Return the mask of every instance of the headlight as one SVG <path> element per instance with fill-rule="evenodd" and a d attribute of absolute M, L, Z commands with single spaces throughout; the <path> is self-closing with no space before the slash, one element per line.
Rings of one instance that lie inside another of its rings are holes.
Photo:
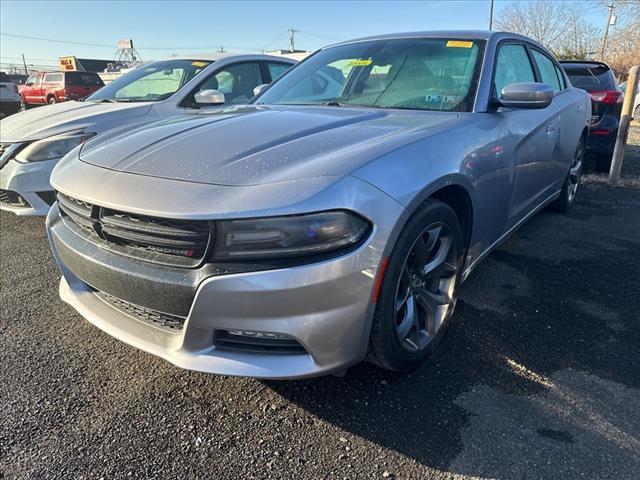
<path fill-rule="evenodd" d="M 28 163 L 57 159 L 62 157 L 74 148 L 95 135 L 94 133 L 80 133 L 82 134 L 64 135 L 55 136 L 34 142 L 28 145 L 19 152 L 14 158 L 18 161 Z"/>
<path fill-rule="evenodd" d="M 240 220 L 222 221 L 218 224 L 218 235 L 214 255 L 216 260 L 252 260 L 296 257 L 317 255 L 344 250 L 359 244 L 371 230 L 371 224 L 355 214 L 345 211 L 329 211 L 313 214 Z"/>

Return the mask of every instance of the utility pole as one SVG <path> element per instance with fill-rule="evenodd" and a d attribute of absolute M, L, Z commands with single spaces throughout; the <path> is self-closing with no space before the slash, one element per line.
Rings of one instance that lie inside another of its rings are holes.
<path fill-rule="evenodd" d="M 629 127 L 633 114 L 634 101 L 638 87 L 640 72 L 640 66 L 635 66 L 630 69 L 627 84 L 627 89 L 622 108 L 617 136 L 612 159 L 609 175 L 609 184 L 615 184 L 619 179 L 624 157 L 625 147 L 628 137 Z"/>
<path fill-rule="evenodd" d="M 609 28 L 612 22 L 615 6 L 613 2 L 606 7 L 609 9 L 609 13 L 601 47 L 599 57 L 599 61 L 604 61 L 604 58 L 608 36 Z"/>
<path fill-rule="evenodd" d="M 29 75 L 27 67 L 25 58 L 23 53 L 21 53 L 24 67 L 25 75 Z"/>
<path fill-rule="evenodd" d="M 292 52 L 292 54 L 295 50 L 295 33 L 299 33 L 299 31 L 292 28 L 290 30 L 289 28 L 290 38 L 290 52 Z"/>
<path fill-rule="evenodd" d="M 492 30 L 493 20 L 494 2 L 494 0 L 490 0 L 490 7 L 489 26 L 489 30 Z"/>

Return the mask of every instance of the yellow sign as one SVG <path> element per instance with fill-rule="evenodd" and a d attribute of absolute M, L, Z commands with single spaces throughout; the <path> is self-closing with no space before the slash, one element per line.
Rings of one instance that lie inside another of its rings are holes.
<path fill-rule="evenodd" d="M 77 70 L 77 66 L 76 57 L 74 56 L 68 56 L 66 57 L 59 57 L 58 62 L 59 60 L 59 63 L 60 69 L 64 71 Z"/>
<path fill-rule="evenodd" d="M 471 41 L 459 41 L 451 40 L 447 42 L 446 47 L 461 48 L 472 48 L 473 46 L 473 42 Z"/>
<path fill-rule="evenodd" d="M 367 66 L 371 64 L 373 60 L 369 59 L 362 59 L 360 60 L 355 60 L 351 62 L 350 61 L 350 66 Z"/>

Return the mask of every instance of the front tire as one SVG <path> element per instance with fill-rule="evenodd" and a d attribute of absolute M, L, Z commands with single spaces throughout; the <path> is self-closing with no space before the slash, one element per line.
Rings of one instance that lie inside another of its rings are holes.
<path fill-rule="evenodd" d="M 432 355 L 445 334 L 457 300 L 457 288 L 460 281 L 464 243 L 461 225 L 454 211 L 443 202 L 430 198 L 411 216 L 400 235 L 392 252 L 380 290 L 369 341 L 369 360 L 383 368 L 396 371 L 408 371 L 419 367 Z"/>
<path fill-rule="evenodd" d="M 567 213 L 571 208 L 575 200 L 585 159 L 585 144 L 584 139 L 582 136 L 574 154 L 570 168 L 562 188 L 559 198 L 554 201 L 551 205 L 551 208 L 562 213 Z"/>

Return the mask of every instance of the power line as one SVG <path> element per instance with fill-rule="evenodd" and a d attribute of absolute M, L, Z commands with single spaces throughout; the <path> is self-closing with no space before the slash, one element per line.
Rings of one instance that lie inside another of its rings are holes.
<path fill-rule="evenodd" d="M 10 37 L 34 40 L 65 44 L 98 47 L 113 49 L 116 46 L 103 44 L 71 41 L 39 37 L 16 34 L 0 32 L 0 35 Z M 162 46 L 146 47 L 136 46 L 137 49 L 148 50 L 215 50 L 219 49 L 220 44 L 216 45 L 202 46 L 184 46 L 180 47 L 174 46 Z M 243 46 L 226 46 L 229 48 L 240 50 L 253 50 L 258 51 L 261 49 Z"/>
<path fill-rule="evenodd" d="M 266 49 L 266 48 L 282 38 L 282 37 L 286 36 L 289 32 L 287 31 L 283 31 L 282 33 L 272 40 L 263 46 L 260 50 L 261 51 Z"/>
<path fill-rule="evenodd" d="M 103 47 L 112 49 L 115 47 L 112 45 L 99 44 L 91 43 L 80 42 L 66 41 L 46 38 L 30 36 L 14 34 L 2 32 L 1 31 L 0 35 L 10 37 L 26 39 L 45 41 L 56 43 L 61 43 L 78 45 L 99 47 Z"/>
<path fill-rule="evenodd" d="M 345 39 L 344 37 L 338 37 L 333 35 L 329 35 L 325 34 L 312 32 L 305 30 L 297 32 L 310 36 L 328 40 L 334 40 L 341 41 Z"/>

